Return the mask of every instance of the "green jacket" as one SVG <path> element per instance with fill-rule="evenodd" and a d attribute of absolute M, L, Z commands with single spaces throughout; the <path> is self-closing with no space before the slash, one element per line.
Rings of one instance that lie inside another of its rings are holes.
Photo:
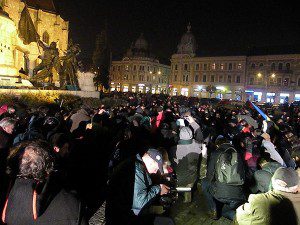
<path fill-rule="evenodd" d="M 270 191 L 262 194 L 253 194 L 249 196 L 248 202 L 241 206 L 236 210 L 236 216 L 234 224 L 239 225 L 298 225 L 298 219 L 292 203 L 291 201 L 279 192 L 274 191 Z"/>

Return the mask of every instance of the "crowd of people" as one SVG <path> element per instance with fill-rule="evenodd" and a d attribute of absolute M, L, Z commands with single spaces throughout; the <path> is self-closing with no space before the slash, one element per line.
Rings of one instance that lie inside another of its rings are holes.
<path fill-rule="evenodd" d="M 0 107 L 0 197 L 1 223 L 10 225 L 51 224 L 63 225 L 72 224 L 109 225 L 130 224 L 176 224 L 169 214 L 175 195 L 178 201 L 188 202 L 195 201 L 193 197 L 197 191 L 204 195 L 207 214 L 214 220 L 224 217 L 239 225 L 299 224 L 300 204 L 298 167 L 300 166 L 300 108 L 285 105 L 280 112 L 273 115 L 263 115 L 256 110 L 252 103 L 246 102 L 240 107 L 234 107 L 230 105 L 201 103 L 198 98 L 190 98 L 182 96 L 174 97 L 163 95 L 124 93 L 112 93 L 109 99 L 121 98 L 125 104 L 110 107 L 103 105 L 93 109 L 83 104 L 80 109 L 67 110 L 58 105 L 44 106 L 35 109 L 24 106 L 4 105 Z M 157 213 L 153 208 L 163 205 L 163 212 Z"/>

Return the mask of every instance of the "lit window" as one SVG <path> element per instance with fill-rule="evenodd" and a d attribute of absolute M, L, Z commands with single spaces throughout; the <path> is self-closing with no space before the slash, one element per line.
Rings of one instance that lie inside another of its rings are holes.
<path fill-rule="evenodd" d="M 238 65 L 238 69 L 242 69 L 242 64 L 239 63 Z"/>
<path fill-rule="evenodd" d="M 216 63 L 213 63 L 212 66 L 212 70 L 215 70 L 216 68 Z"/>
<path fill-rule="evenodd" d="M 220 69 L 223 70 L 224 70 L 224 64 L 220 64 Z"/>
<path fill-rule="evenodd" d="M 215 82 L 215 76 L 213 75 L 211 75 L 211 82 Z"/>

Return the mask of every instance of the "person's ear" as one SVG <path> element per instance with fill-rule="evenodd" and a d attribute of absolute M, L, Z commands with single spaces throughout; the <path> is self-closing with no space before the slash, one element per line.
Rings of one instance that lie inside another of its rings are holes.
<path fill-rule="evenodd" d="M 53 148 L 56 153 L 59 153 L 60 149 L 60 148 L 56 146 Z"/>

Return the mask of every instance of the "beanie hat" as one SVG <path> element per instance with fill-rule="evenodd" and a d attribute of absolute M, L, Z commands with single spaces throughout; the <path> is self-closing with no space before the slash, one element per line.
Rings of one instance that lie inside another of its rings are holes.
<path fill-rule="evenodd" d="M 177 143 L 182 144 L 191 144 L 192 142 L 193 137 L 193 133 L 191 129 L 188 127 L 182 127 L 180 130 L 179 138 L 180 138 L 179 142 Z"/>
<path fill-rule="evenodd" d="M 298 191 L 299 177 L 297 173 L 294 169 L 281 167 L 276 170 L 272 178 L 272 185 L 274 190 L 278 190 L 284 192 L 292 193 L 296 193 Z"/>

